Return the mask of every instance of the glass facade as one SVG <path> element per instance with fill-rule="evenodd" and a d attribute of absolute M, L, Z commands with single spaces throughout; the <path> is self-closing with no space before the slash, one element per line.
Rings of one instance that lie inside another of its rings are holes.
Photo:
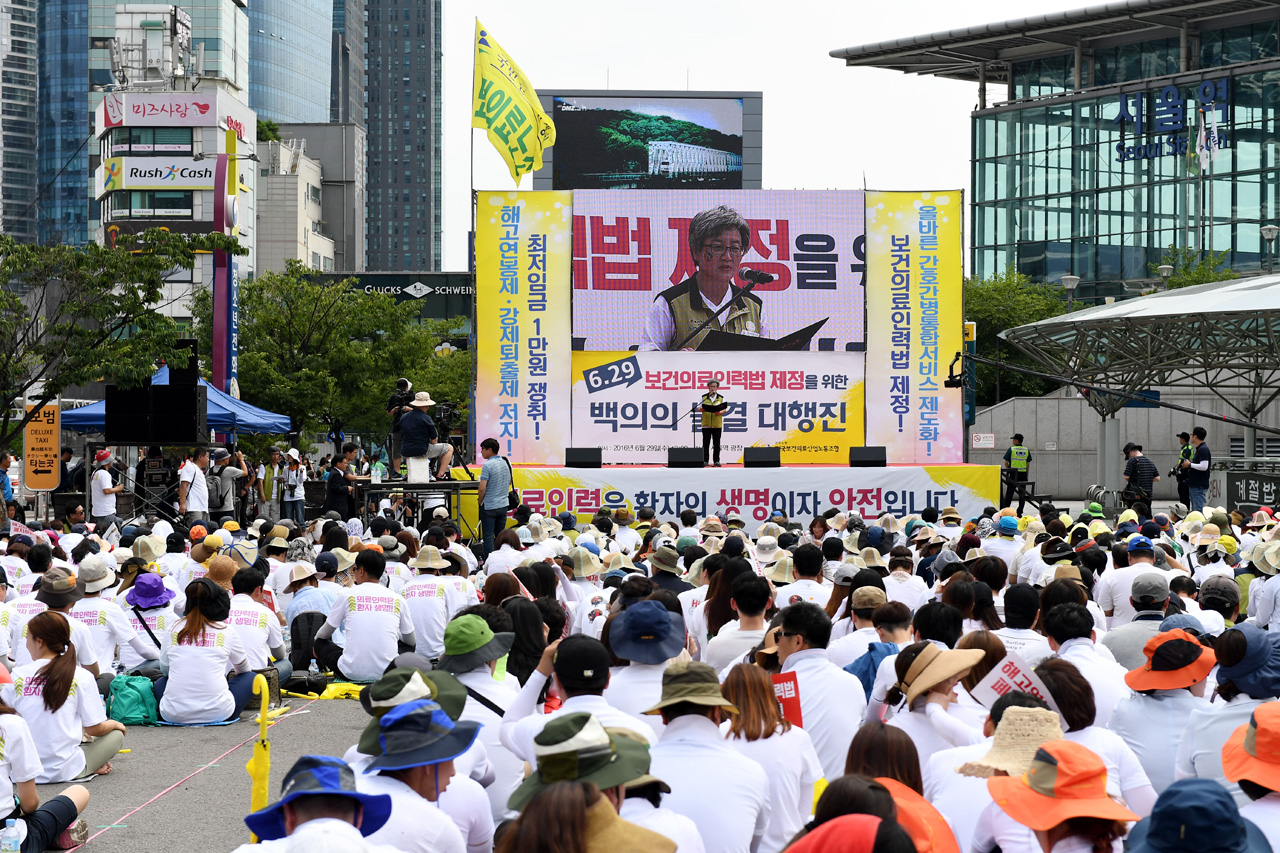
<path fill-rule="evenodd" d="M 1040 99 L 974 112 L 972 122 L 972 273 L 983 278 L 1012 265 L 1036 280 L 1057 281 L 1065 274 L 1078 275 L 1087 288 L 1130 279 L 1152 279 L 1165 247 L 1184 246 L 1226 252 L 1226 264 L 1237 270 L 1259 269 L 1265 252 L 1258 226 L 1280 218 L 1280 146 L 1276 137 L 1280 110 L 1280 62 L 1274 22 L 1202 33 L 1200 56 L 1206 67 L 1191 73 L 1163 77 L 1149 73 L 1177 67 L 1180 52 L 1176 38 L 1095 52 L 1089 73 L 1116 85 L 1046 98 L 1073 86 L 1072 55 L 1014 66 L 1015 97 Z M 1203 108 L 1207 135 L 1216 117 L 1222 145 L 1209 169 L 1200 172 L 1195 156 L 1197 110 Z"/>
<path fill-rule="evenodd" d="M 442 0 L 367 0 L 366 77 L 365 81 L 368 160 L 366 209 L 367 237 L 367 270 L 438 270 L 441 253 L 442 215 L 441 35 Z"/>
<path fill-rule="evenodd" d="M 0 71 L 0 161 L 3 165 L 0 175 L 0 230 L 21 241 L 31 241 L 36 237 L 37 98 L 37 0 L 4 0 L 0 5 L 0 31 L 3 37 L 0 52 L 3 67 Z"/>
<path fill-rule="evenodd" d="M 329 122 L 334 123 L 362 122 L 364 118 L 365 36 L 365 0 L 332 0 L 331 69 L 329 111 Z"/>
<path fill-rule="evenodd" d="M 89 240 L 90 199 L 89 186 L 89 144 L 91 115 L 88 97 L 89 0 L 41 0 L 38 7 L 38 174 L 42 183 L 40 199 L 34 210 L 39 241 L 82 245 Z M 5 67 L 5 77 L 27 77 Z"/>
<path fill-rule="evenodd" d="M 250 106 L 262 117 L 281 123 L 323 123 L 328 121 L 330 106 L 330 79 L 320 72 L 330 63 L 333 0 L 257 0 L 249 8 L 250 42 Z"/>

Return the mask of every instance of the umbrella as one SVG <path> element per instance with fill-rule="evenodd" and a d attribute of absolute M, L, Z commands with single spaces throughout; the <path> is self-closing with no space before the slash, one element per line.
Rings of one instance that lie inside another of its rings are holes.
<path fill-rule="evenodd" d="M 266 807 L 269 799 L 270 745 L 267 732 L 271 718 L 268 713 L 270 694 L 266 677 L 261 674 L 256 674 L 253 683 L 253 692 L 261 696 L 260 714 L 258 718 L 259 728 L 259 738 L 255 743 L 252 757 L 245 767 L 252 781 L 250 812 L 256 812 Z M 255 836 L 253 840 L 256 844 L 258 840 Z"/>

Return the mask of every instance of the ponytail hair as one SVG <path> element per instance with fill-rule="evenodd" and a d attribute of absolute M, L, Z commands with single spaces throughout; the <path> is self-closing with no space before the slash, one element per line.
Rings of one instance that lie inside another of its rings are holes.
<path fill-rule="evenodd" d="M 48 611 L 44 611 L 31 618 L 27 624 L 27 635 L 40 640 L 56 657 L 42 668 L 32 680 L 40 685 L 45 708 L 51 712 L 56 712 L 66 703 L 75 679 L 77 667 L 76 649 L 71 640 L 71 629 L 68 617 Z"/>
<path fill-rule="evenodd" d="M 550 784 L 534 796 L 523 810 L 521 815 L 506 831 L 497 845 L 495 853 L 587 853 L 587 810 L 601 799 L 602 794 L 594 784 L 575 781 L 562 781 Z"/>
<path fill-rule="evenodd" d="M 200 578 L 187 585 L 185 592 L 187 602 L 184 623 L 176 638 L 177 645 L 194 644 L 201 639 L 211 623 L 225 620 L 229 614 L 230 605 L 227 591 L 207 578 Z"/>

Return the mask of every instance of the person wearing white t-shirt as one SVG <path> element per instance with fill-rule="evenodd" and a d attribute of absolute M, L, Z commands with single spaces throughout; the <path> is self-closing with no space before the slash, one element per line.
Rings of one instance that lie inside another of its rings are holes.
<path fill-rule="evenodd" d="M 416 651 L 431 660 L 437 659 L 444 653 L 444 631 L 452 615 L 447 597 L 446 584 L 440 575 L 440 571 L 451 566 L 450 562 L 442 557 L 437 547 L 428 545 L 423 547 L 410 565 L 420 573 L 404 587 L 402 591 L 413 625 L 416 642 Z"/>
<path fill-rule="evenodd" d="M 1133 581 L 1140 575 L 1160 571 L 1155 565 L 1154 546 L 1149 538 L 1135 535 L 1128 543 L 1128 566 L 1115 568 L 1104 573 L 1097 583 L 1093 596 L 1107 618 L 1107 630 L 1129 623 L 1137 613 L 1130 598 Z"/>
<path fill-rule="evenodd" d="M 107 450 L 99 450 L 95 458 L 96 469 L 90 479 L 91 503 L 91 512 L 94 523 L 103 531 L 112 524 L 118 524 L 119 520 L 116 514 L 116 495 L 124 490 L 124 483 L 114 484 L 111 475 L 115 460 L 114 454 Z"/>
<path fill-rule="evenodd" d="M 0 708 L 0 741 L 5 745 L 0 760 L 0 803 L 16 804 L 14 815 L 18 824 L 25 824 L 24 850 L 66 849 L 83 844 L 87 836 L 87 825 L 77 817 L 86 808 L 90 798 L 89 791 L 82 785 L 71 785 L 46 802 L 41 801 L 35 780 L 43 771 L 36 742 L 26 721 L 13 708 Z"/>
<path fill-rule="evenodd" d="M 283 632 L 276 614 L 261 602 L 263 588 L 261 575 L 254 568 L 244 568 L 237 570 L 232 579 L 231 609 L 227 622 L 238 632 L 252 670 L 259 670 L 273 667 L 278 671 L 280 683 L 287 682 L 294 672 L 284 645 Z"/>
<path fill-rule="evenodd" d="M 889 562 L 890 573 L 884 580 L 886 595 L 889 601 L 899 601 L 914 610 L 930 591 L 924 579 L 914 574 L 914 563 L 910 557 L 894 557 Z"/>
<path fill-rule="evenodd" d="M 784 720 L 781 716 L 773 685 L 768 674 L 752 663 L 733 666 L 724 681 L 722 694 L 740 710 L 721 724 L 726 742 L 742 754 L 768 769 L 769 797 L 772 805 L 769 823 L 758 849 L 760 853 L 780 853 L 805 823 L 814 806 L 813 785 L 824 776 L 822 764 L 807 731 Z"/>
<path fill-rule="evenodd" d="M 1109 723 L 1113 711 L 1119 702 L 1130 694 L 1130 689 L 1125 680 L 1128 670 L 1097 652 L 1093 638 L 1094 624 L 1092 616 L 1084 606 L 1079 604 L 1060 604 L 1055 606 L 1043 617 L 1044 627 L 1051 647 L 1061 659 L 1071 662 L 1092 687 L 1096 709 L 1096 725 L 1105 728 Z"/>
<path fill-rule="evenodd" d="M 780 608 L 803 601 L 808 601 L 824 608 L 830 599 L 834 585 L 823 578 L 823 571 L 825 564 L 821 549 L 815 545 L 801 545 L 794 553 L 792 562 L 796 581 L 777 588 L 775 595 L 775 606 Z"/>
<path fill-rule="evenodd" d="M 76 649 L 77 663 L 97 678 L 101 672 L 93 639 L 87 626 L 78 620 L 71 618 L 67 612 L 84 594 L 77 588 L 75 576 L 67 569 L 54 565 L 41 575 L 41 589 L 34 594 L 16 599 L 13 605 L 18 615 L 10 630 L 10 655 L 15 665 L 32 662 L 27 641 L 28 635 L 28 622 L 34 616 L 47 611 L 55 612 L 70 623 L 71 640 Z"/>
<path fill-rule="evenodd" d="M 192 456 L 179 470 L 178 510 L 184 524 L 190 527 L 207 515 L 209 510 L 208 499 L 208 491 L 205 473 L 210 463 L 209 450 L 204 447 L 196 447 Z"/>
<path fill-rule="evenodd" d="M 1054 653 L 1046 637 L 1032 629 L 1039 614 L 1040 593 L 1028 584 L 1016 584 L 1005 590 L 1005 626 L 992 632 L 1001 639 L 1007 652 L 1016 652 L 1028 666 L 1034 666 Z"/>
<path fill-rule="evenodd" d="M 174 604 L 177 595 L 166 586 L 159 576 L 149 572 L 141 572 L 123 596 L 117 598 L 115 603 L 121 607 L 127 620 L 142 642 L 146 643 L 155 653 L 155 658 L 149 658 L 135 652 L 131 644 L 120 647 L 119 658 L 122 671 L 129 674 L 146 674 L 153 677 L 161 676 L 158 660 L 164 642 L 162 638 L 166 637 L 178 621 Z"/>
<path fill-rule="evenodd" d="M 136 656 L 150 660 L 157 660 L 160 652 L 140 638 L 119 606 L 102 598 L 102 592 L 116 583 L 116 574 L 101 555 L 90 555 L 79 565 L 78 585 L 86 594 L 69 609 L 69 615 L 86 626 L 92 638 L 97 659 L 108 664 L 115 659 L 117 647 L 128 647 Z M 100 692 L 105 695 L 115 674 L 109 666 L 104 666 L 99 681 Z"/>
<path fill-rule="evenodd" d="M 93 676 L 76 664 L 69 621 L 58 613 L 40 613 L 29 620 L 26 644 L 32 661 L 14 668 L 11 683 L 0 686 L 0 700 L 16 710 L 39 735 L 37 749 L 43 770 L 34 780 L 40 784 L 68 781 L 89 773 L 110 773 L 110 761 L 120 750 L 126 731 L 121 723 L 108 719 Z M 95 737 L 94 742 L 82 744 L 84 734 Z"/>
<path fill-rule="evenodd" d="M 864 586 L 853 590 L 850 600 L 851 606 L 850 617 L 854 627 L 853 631 L 831 642 L 828 647 L 828 659 L 834 664 L 842 669 L 851 664 L 867 652 L 871 643 L 880 642 L 881 638 L 873 623 L 873 615 L 876 608 L 888 602 L 885 591 L 875 586 Z"/>
<path fill-rule="evenodd" d="M 764 637 L 766 625 L 764 615 L 770 599 L 770 586 L 768 580 L 753 573 L 744 573 L 735 578 L 731 587 L 730 607 L 739 615 L 736 623 L 727 623 L 714 638 L 709 641 L 702 650 L 701 659 L 720 673 L 739 662 L 749 650 L 759 644 Z"/>
<path fill-rule="evenodd" d="M 315 654 L 321 667 L 331 670 L 346 680 L 372 682 L 381 677 L 390 663 L 399 653 L 401 644 L 415 649 L 417 642 L 413 622 L 404 598 L 381 585 L 380 581 L 385 568 L 385 559 L 380 552 L 365 550 L 358 554 L 352 571 L 353 587 L 340 589 L 326 622 L 316 633 Z M 345 646 L 339 646 L 330 639 L 338 628 L 345 633 Z"/>
<path fill-rule="evenodd" d="M 230 597 L 225 589 L 206 577 L 192 582 L 186 589 L 187 607 L 185 616 L 164 639 L 165 645 L 160 658 L 160 666 L 165 675 L 154 684 L 162 718 L 169 722 L 187 725 L 210 723 L 237 718 L 247 705 L 251 695 L 254 676 L 239 634 L 227 622 L 230 612 Z M 235 673 L 229 680 L 227 674 L 233 668 Z"/>

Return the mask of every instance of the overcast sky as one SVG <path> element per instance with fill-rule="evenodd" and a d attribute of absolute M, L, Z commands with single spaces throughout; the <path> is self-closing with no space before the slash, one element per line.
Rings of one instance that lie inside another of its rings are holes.
<path fill-rule="evenodd" d="M 671 89 L 763 91 L 763 184 L 766 189 L 969 189 L 969 115 L 978 100 L 976 84 L 869 69 L 849 68 L 827 54 L 830 50 L 1093 5 L 1098 0 L 895 0 L 889 4 L 859 0 L 796 0 L 783 4 L 752 0 L 648 0 L 640 5 L 589 0 L 446 0 L 444 7 L 444 270 L 466 270 L 466 235 L 470 225 L 468 136 L 474 145 L 475 187 L 481 190 L 514 187 L 505 163 L 482 131 L 469 129 L 475 16 L 521 66 L 537 89 Z M 521 189 L 531 189 L 532 177 L 524 176 Z"/>

